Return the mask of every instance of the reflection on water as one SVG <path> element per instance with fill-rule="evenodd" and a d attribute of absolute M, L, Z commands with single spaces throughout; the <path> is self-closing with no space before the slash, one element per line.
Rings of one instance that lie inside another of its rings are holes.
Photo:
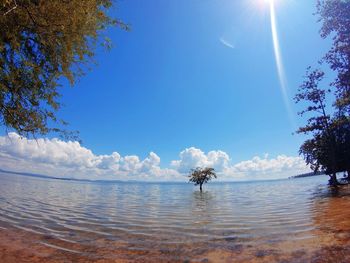
<path fill-rule="evenodd" d="M 317 177 L 269 182 L 209 184 L 204 192 L 200 192 L 190 184 L 180 183 L 147 184 L 143 183 L 93 183 L 42 179 L 0 174 L 0 232 L 15 231 L 15 235 L 33 239 L 31 254 L 48 248 L 57 259 L 63 260 L 68 258 L 83 262 L 89 260 L 93 261 L 98 259 L 113 260 L 160 261 L 226 261 L 234 257 L 235 261 L 247 261 L 258 260 L 277 261 L 296 259 L 307 259 L 311 256 L 310 251 L 315 251 L 324 245 L 334 245 L 342 247 L 349 245 L 350 217 L 350 196 L 346 187 L 335 192 L 326 187 L 326 177 Z"/>

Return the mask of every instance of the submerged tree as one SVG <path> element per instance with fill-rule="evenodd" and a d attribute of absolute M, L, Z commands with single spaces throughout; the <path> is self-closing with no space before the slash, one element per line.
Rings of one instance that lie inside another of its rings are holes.
<path fill-rule="evenodd" d="M 43 0 L 0 0 L 0 123 L 5 127 L 16 130 L 20 135 L 29 135 L 38 133 L 45 134 L 51 131 L 61 132 L 57 126 L 66 123 L 57 119 L 56 113 L 60 106 L 58 99 L 60 95 L 59 88 L 59 80 L 64 77 L 73 85 L 77 76 L 82 75 L 84 65 L 92 59 L 97 43 L 102 40 L 101 35 L 106 26 L 116 25 L 127 30 L 127 26 L 120 21 L 110 17 L 107 12 L 112 5 L 113 0 L 72 0 L 68 1 L 54 0 L 47 1 Z"/>
<path fill-rule="evenodd" d="M 334 185 L 338 184 L 336 174 L 340 172 L 346 172 L 350 177 L 350 155 L 349 151 L 350 141 L 350 54 L 350 1 L 338 0 L 318 0 L 317 7 L 317 13 L 320 17 L 320 22 L 322 22 L 321 37 L 325 38 L 332 36 L 333 44 L 331 48 L 319 62 L 321 66 L 328 65 L 334 72 L 336 77 L 333 82 L 326 84 L 327 88 L 321 85 L 325 75 L 324 71 L 320 69 L 312 70 L 309 69 L 306 79 L 300 88 L 298 93 L 295 98 L 297 103 L 303 101 L 309 104 L 305 110 L 300 113 L 300 115 L 311 114 L 305 126 L 300 128 L 297 132 L 312 135 L 311 139 L 306 140 L 300 148 L 300 152 L 306 161 L 315 172 L 321 170 L 330 176 L 330 183 Z M 326 98 L 327 94 L 334 98 L 334 104 L 326 106 Z M 327 113 L 327 110 L 332 113 Z"/>
<path fill-rule="evenodd" d="M 189 182 L 193 182 L 195 185 L 199 185 L 200 186 L 200 190 L 202 193 L 202 186 L 203 184 L 208 182 L 209 181 L 213 178 L 217 178 L 217 176 L 214 170 L 214 168 L 208 168 L 210 167 L 202 168 L 198 167 L 196 168 L 191 170 L 189 177 Z"/>

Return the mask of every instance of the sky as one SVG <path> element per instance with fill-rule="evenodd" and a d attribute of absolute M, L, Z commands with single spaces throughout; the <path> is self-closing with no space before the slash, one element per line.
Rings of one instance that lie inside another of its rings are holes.
<path fill-rule="evenodd" d="M 314 14 L 317 1 L 285 0 L 274 0 L 275 28 L 271 28 L 270 6 L 267 0 L 180 0 L 174 1 L 152 0 L 118 1 L 117 7 L 110 14 L 131 25 L 129 33 L 112 27 L 105 33 L 112 41 L 114 46 L 109 52 L 99 47 L 96 54 L 96 65 L 71 88 L 66 83 L 61 90 L 63 107 L 58 115 L 69 122 L 69 130 L 79 130 L 83 143 L 61 141 L 50 135 L 37 141 L 26 138 L 20 138 L 14 132 L 0 137 L 0 166 L 10 170 L 76 178 L 142 180 L 184 180 L 188 170 L 197 166 L 213 166 L 219 172 L 221 180 L 246 180 L 283 178 L 309 170 L 298 154 L 298 150 L 305 137 L 292 133 L 305 122 L 296 115 L 300 107 L 294 104 L 293 99 L 309 65 L 314 65 L 330 47 L 329 41 L 321 39 L 319 35 L 320 26 Z M 278 40 L 281 69 L 276 62 L 276 43 L 273 37 Z M 281 70 L 284 78 L 281 83 Z"/>

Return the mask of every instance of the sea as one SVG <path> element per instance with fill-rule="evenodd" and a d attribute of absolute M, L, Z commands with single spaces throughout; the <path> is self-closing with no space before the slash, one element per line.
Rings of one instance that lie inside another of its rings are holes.
<path fill-rule="evenodd" d="M 250 262 L 262 260 L 269 262 L 301 262 L 307 260 L 325 259 L 323 253 L 333 245 L 346 250 L 349 246 L 350 229 L 349 204 L 350 200 L 349 187 L 345 186 L 340 189 L 334 189 L 327 186 L 327 176 L 317 176 L 304 178 L 269 181 L 229 182 L 210 182 L 204 186 L 203 192 L 190 183 L 100 182 L 76 181 L 34 177 L 0 172 L 0 232 L 3 237 L 7 232 L 12 234 L 12 239 L 3 243 L 10 247 L 12 242 L 21 241 L 21 249 L 27 249 L 33 254 L 43 255 L 48 261 L 77 262 L 99 261 L 109 262 Z M 5 246 L 0 241 L 0 250 Z"/>

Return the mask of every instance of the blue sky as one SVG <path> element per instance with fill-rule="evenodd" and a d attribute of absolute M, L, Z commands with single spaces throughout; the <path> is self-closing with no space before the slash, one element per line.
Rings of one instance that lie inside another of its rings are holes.
<path fill-rule="evenodd" d="M 144 156 L 150 151 L 156 151 L 165 161 L 174 158 L 178 152 L 186 147 L 195 146 L 207 151 L 217 149 L 225 151 L 238 161 L 263 153 L 296 155 L 301 141 L 301 137 L 292 135 L 294 128 L 289 121 L 279 86 L 272 45 L 268 5 L 263 6 L 259 0 L 211 1 L 134 1 L 121 1 L 114 15 L 131 24 L 132 31 L 125 33 L 113 29 L 108 32 L 115 46 L 110 52 L 100 51 L 96 59 L 99 65 L 95 67 L 72 89 L 64 89 L 62 117 L 71 123 L 71 128 L 79 130 L 84 144 L 98 153 L 109 153 L 117 148 L 119 152 Z M 277 9 L 278 28 L 290 95 L 294 96 L 307 66 L 315 63 L 328 47 L 326 41 L 321 41 L 318 32 L 320 26 L 312 14 L 315 10 L 315 1 L 280 0 Z M 224 38 L 236 47 L 232 50 L 221 43 L 219 38 Z"/>
<path fill-rule="evenodd" d="M 189 147 L 195 147 L 205 152 L 220 150 L 228 154 L 233 163 L 249 160 L 255 156 L 263 156 L 267 153 L 274 158 L 279 155 L 296 156 L 303 137 L 292 134 L 296 129 L 288 116 L 281 92 L 276 66 L 270 26 L 269 5 L 263 0 L 195 0 L 191 1 L 134 0 L 132 1 L 119 1 L 118 7 L 111 13 L 131 25 L 131 32 L 124 32 L 114 28 L 106 32 L 115 45 L 111 51 L 98 49 L 96 60 L 98 64 L 72 88 L 64 87 L 62 99 L 64 106 L 59 115 L 70 123 L 69 129 L 79 130 L 83 145 L 97 155 L 110 154 L 115 151 L 122 155 L 136 155 L 143 159 L 152 151 L 161 157 L 161 167 L 166 167 L 173 160 L 178 159 L 180 152 Z M 275 0 L 278 31 L 288 88 L 297 124 L 303 123 L 296 114 L 297 110 L 292 100 L 308 65 L 314 65 L 329 47 L 328 41 L 321 40 L 318 33 L 320 25 L 314 15 L 317 1 Z"/>

